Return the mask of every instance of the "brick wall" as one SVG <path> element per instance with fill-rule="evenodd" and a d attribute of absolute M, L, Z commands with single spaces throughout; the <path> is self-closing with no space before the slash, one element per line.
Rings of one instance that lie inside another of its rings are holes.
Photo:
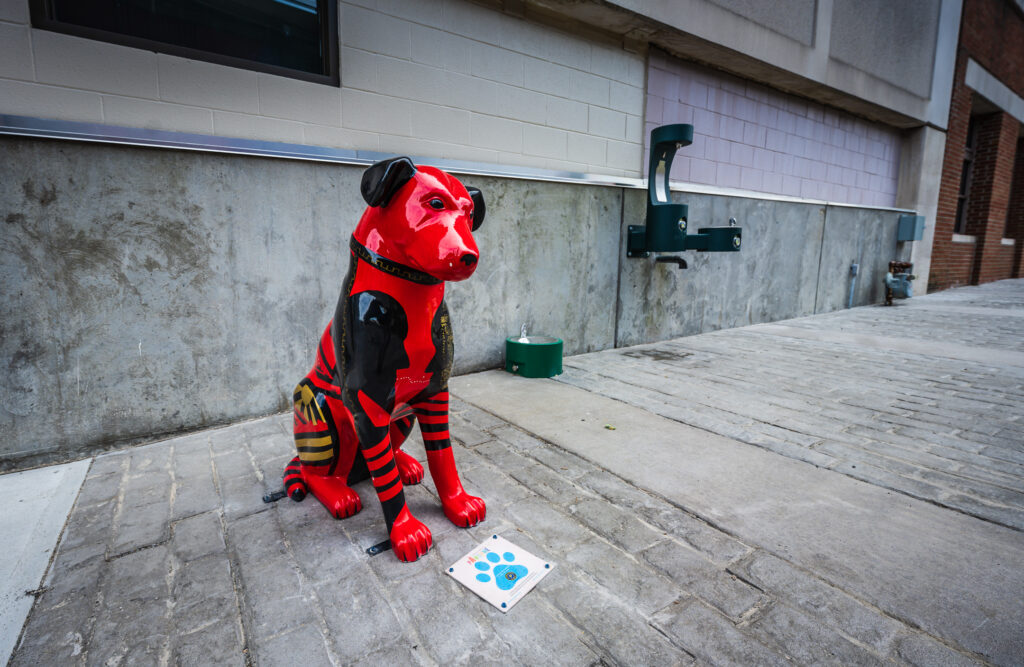
<path fill-rule="evenodd" d="M 1019 123 L 1007 113 L 1000 112 L 981 117 L 978 122 L 978 136 L 971 199 L 968 211 L 968 232 L 976 237 L 975 259 L 972 274 L 972 283 L 977 284 L 1010 277 L 1012 266 L 1012 251 L 1002 243 L 1006 223 L 1015 157 Z"/>
<path fill-rule="evenodd" d="M 960 45 L 968 51 L 971 57 L 997 78 L 1019 95 L 1024 96 L 1024 50 L 1020 47 L 1024 42 L 1024 19 L 1014 0 L 964 0 L 960 39 Z"/>
<path fill-rule="evenodd" d="M 694 124 L 694 143 L 677 154 L 670 175 L 675 180 L 869 206 L 895 206 L 901 134 L 890 128 L 748 81 L 676 59 L 660 52 L 652 52 L 649 61 L 646 126 L 645 138 L 657 125 L 676 123 Z"/>
<path fill-rule="evenodd" d="M 619 45 L 579 36 L 461 0 L 396 0 L 385 3 L 368 0 L 339 1 L 341 88 L 331 87 L 30 28 L 27 0 L 0 0 L 0 113 L 354 149 L 636 177 L 641 171 L 645 62 L 642 56 L 624 51 Z"/>
<path fill-rule="evenodd" d="M 954 242 L 953 233 L 965 148 L 974 92 L 963 83 L 967 62 L 970 57 L 1019 95 L 1024 96 L 1024 19 L 1012 2 L 1005 0 L 965 0 L 954 80 L 928 287 L 930 291 L 976 282 L 983 282 L 1013 276 L 1015 256 L 1019 256 L 1019 247 L 1002 245 L 1005 221 L 1019 214 L 1020 197 L 1010 200 L 1010 183 L 1012 178 L 1018 123 L 1005 114 L 994 114 L 981 128 L 972 187 L 967 232 L 977 237 L 974 243 Z"/>

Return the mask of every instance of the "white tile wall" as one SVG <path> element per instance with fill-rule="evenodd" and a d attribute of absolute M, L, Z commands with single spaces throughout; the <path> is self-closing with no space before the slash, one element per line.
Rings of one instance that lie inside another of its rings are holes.
<path fill-rule="evenodd" d="M 292 143 L 305 143 L 306 126 L 301 123 L 255 115 L 214 110 L 213 114 L 214 134 L 223 136 L 227 136 Z"/>
<path fill-rule="evenodd" d="M 259 91 L 255 72 L 160 54 L 158 58 L 159 86 L 161 100 L 222 110 L 255 114 L 259 112 Z"/>
<path fill-rule="evenodd" d="M 259 109 L 261 115 L 325 125 L 339 125 L 342 109 L 342 99 L 337 88 L 295 79 L 258 73 Z"/>
<path fill-rule="evenodd" d="M 204 134 L 213 134 L 213 113 L 211 109 L 158 102 L 143 99 L 110 95 L 104 95 L 103 100 L 103 116 L 104 122 L 115 125 L 162 130 L 170 130 Z"/>
<path fill-rule="evenodd" d="M 642 167 L 645 59 L 609 43 L 600 43 L 462 0 L 345 0 L 340 3 L 341 89 L 28 28 L 27 0 L 0 0 L 0 113 L 313 144 L 347 148 L 639 177 Z"/>
<path fill-rule="evenodd" d="M 0 0 L 0 21 L 6 21 L 16 23 L 27 24 L 29 21 L 28 1 L 24 0 Z"/>
<path fill-rule="evenodd" d="M 157 55 L 152 52 L 41 30 L 32 30 L 33 55 L 37 82 L 84 90 L 125 95 L 148 99 L 159 99 Z"/>
<path fill-rule="evenodd" d="M 0 79 L 0 112 L 16 115 L 37 116 L 84 122 L 103 122 L 102 96 L 100 94 L 8 79 Z M 45 115 L 39 112 L 45 109 Z"/>
<path fill-rule="evenodd" d="M 413 136 L 458 145 L 469 145 L 471 141 L 471 125 L 472 113 L 464 110 L 438 106 L 429 104 L 414 104 L 412 112 L 412 120 L 411 132 Z"/>
<path fill-rule="evenodd" d="M 24 80 L 34 80 L 34 68 L 31 53 L 30 28 L 26 25 L 22 25 L 7 23 L 0 23 L 0 77 L 4 78 Z"/>
<path fill-rule="evenodd" d="M 524 143 L 523 150 L 525 154 L 554 159 L 565 160 L 567 156 L 567 134 L 561 130 L 534 125 L 524 125 Z"/>

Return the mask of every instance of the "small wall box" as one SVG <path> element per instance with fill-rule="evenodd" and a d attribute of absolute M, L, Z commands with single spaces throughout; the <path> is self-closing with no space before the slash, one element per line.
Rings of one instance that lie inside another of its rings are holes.
<path fill-rule="evenodd" d="M 897 241 L 900 242 L 921 240 L 923 237 L 923 233 L 925 221 L 924 216 L 902 214 L 899 218 L 897 232 Z"/>

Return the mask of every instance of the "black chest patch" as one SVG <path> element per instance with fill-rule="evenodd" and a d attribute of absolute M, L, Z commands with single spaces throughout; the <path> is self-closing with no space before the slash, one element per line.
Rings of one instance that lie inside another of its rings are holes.
<path fill-rule="evenodd" d="M 398 369 L 408 367 L 409 362 L 404 343 L 408 333 L 407 316 L 398 301 L 388 294 L 377 291 L 366 291 L 341 298 L 335 318 L 335 343 L 342 373 L 339 384 L 347 390 L 364 392 L 379 405 L 386 406 L 392 403 Z"/>

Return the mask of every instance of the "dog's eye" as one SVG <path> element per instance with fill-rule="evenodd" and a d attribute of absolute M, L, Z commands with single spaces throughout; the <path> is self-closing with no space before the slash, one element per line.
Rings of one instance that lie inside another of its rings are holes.
<path fill-rule="evenodd" d="M 429 201 L 429 205 L 433 208 L 437 210 L 441 210 L 441 209 L 445 208 L 444 202 L 439 198 L 434 198 Z"/>

